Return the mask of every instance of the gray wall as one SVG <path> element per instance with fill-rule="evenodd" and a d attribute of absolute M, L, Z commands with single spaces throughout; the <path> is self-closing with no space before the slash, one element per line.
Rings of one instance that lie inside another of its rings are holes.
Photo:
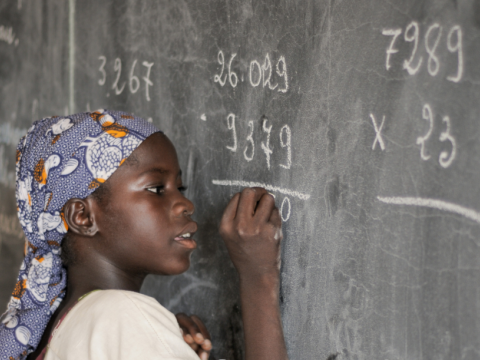
<path fill-rule="evenodd" d="M 243 353 L 242 330 L 236 276 L 217 230 L 220 215 L 230 196 L 248 182 L 264 184 L 275 194 L 284 219 L 281 303 L 288 350 L 292 359 L 324 359 L 335 353 L 338 359 L 480 359 L 480 241 L 480 150 L 478 121 L 480 90 L 480 7 L 477 1 L 406 0 L 280 1 L 263 0 L 197 1 L 180 0 L 142 1 L 17 1 L 4 1 L 0 6 L 0 24 L 5 30 L 0 41 L 0 261 L 0 303 L 5 305 L 22 255 L 23 237 L 15 219 L 14 182 L 14 144 L 35 118 L 103 107 L 128 111 L 150 119 L 174 141 L 200 226 L 192 268 L 185 274 L 173 278 L 149 277 L 141 291 L 155 297 L 170 310 L 200 314 L 213 334 L 215 358 L 241 359 Z M 14 38 L 7 36 L 11 26 Z"/>

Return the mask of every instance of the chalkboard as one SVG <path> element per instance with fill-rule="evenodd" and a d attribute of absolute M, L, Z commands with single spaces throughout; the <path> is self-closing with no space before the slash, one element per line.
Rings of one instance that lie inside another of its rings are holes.
<path fill-rule="evenodd" d="M 17 140 L 35 118 L 105 108 L 128 111 L 148 119 L 164 131 L 176 145 L 189 196 L 196 205 L 195 219 L 199 222 L 198 246 L 190 271 L 177 277 L 148 277 L 141 291 L 157 299 L 170 310 L 197 314 L 205 321 L 213 336 L 213 358 L 241 359 L 244 353 L 237 278 L 217 229 L 222 211 L 231 196 L 245 186 L 262 185 L 274 194 L 283 219 L 281 306 L 286 342 L 291 359 L 480 359 L 480 123 L 480 3 L 476 1 L 409 0 L 277 1 L 269 0 L 191 1 L 187 0 L 135 1 L 96 1 L 10 0 L 0 4 L 0 247 L 1 302 L 5 304 L 13 285 L 22 254 L 23 236 L 15 218 L 14 181 L 14 151 Z"/>

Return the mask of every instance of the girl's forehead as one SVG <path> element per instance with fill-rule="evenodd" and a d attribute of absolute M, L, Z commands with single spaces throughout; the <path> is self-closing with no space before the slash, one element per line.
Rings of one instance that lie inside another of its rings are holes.
<path fill-rule="evenodd" d="M 160 133 L 156 133 L 147 138 L 132 154 L 137 157 L 136 160 L 138 160 L 139 164 L 142 164 L 154 162 L 162 163 L 163 162 L 167 163 L 172 161 L 177 162 L 177 156 L 175 148 L 169 139 L 164 134 Z"/>
<path fill-rule="evenodd" d="M 170 175 L 181 176 L 181 173 L 177 157 L 176 151 L 173 145 L 165 135 L 158 133 L 159 134 L 154 134 L 148 138 L 129 156 L 121 167 L 116 172 L 120 174 L 125 173 L 136 177 L 149 174 L 154 175 Z M 116 177 L 114 173 L 112 177 Z"/>

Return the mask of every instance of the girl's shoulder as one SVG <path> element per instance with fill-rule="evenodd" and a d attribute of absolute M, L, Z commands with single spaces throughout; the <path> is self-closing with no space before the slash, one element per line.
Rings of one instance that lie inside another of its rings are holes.
<path fill-rule="evenodd" d="M 80 300 L 71 310 L 60 325 L 54 332 L 45 360 L 62 359 L 116 359 L 147 358 L 152 357 L 170 359 L 199 359 L 185 342 L 175 316 L 152 297 L 135 292 L 120 290 L 101 290 L 89 294 Z"/>
<path fill-rule="evenodd" d="M 171 326 L 180 332 L 177 320 L 173 314 L 159 303 L 155 298 L 136 292 L 124 290 L 103 290 L 96 291 L 83 298 L 72 311 L 76 308 L 78 315 L 87 313 L 89 318 L 93 318 L 94 322 L 98 324 L 98 320 L 104 318 L 116 322 L 129 322 L 135 320 L 136 323 L 143 320 L 155 320 L 162 324 Z"/>
<path fill-rule="evenodd" d="M 152 308 L 156 310 L 166 312 L 164 313 L 174 315 L 165 308 L 153 297 L 132 291 L 122 290 L 97 290 L 99 291 L 94 291 L 85 295 L 79 299 L 79 306 L 81 304 L 90 308 L 94 309 L 98 308 L 99 310 L 105 305 L 109 305 L 109 309 L 102 309 L 106 312 L 119 308 L 128 312 L 128 308 L 123 308 L 128 305 L 134 305 L 143 308 Z"/>

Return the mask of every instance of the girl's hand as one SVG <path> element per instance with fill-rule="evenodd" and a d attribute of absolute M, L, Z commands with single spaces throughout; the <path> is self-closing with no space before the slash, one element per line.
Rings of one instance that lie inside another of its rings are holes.
<path fill-rule="evenodd" d="M 208 360 L 210 352 L 212 348 L 211 338 L 209 333 L 202 321 L 195 315 L 189 316 L 183 313 L 179 313 L 175 315 L 182 331 L 184 340 L 197 354 L 201 360 Z"/>
<path fill-rule="evenodd" d="M 247 188 L 235 195 L 225 209 L 220 226 L 220 233 L 226 244 L 232 261 L 237 269 L 241 279 L 248 281 L 269 278 L 278 278 L 280 263 L 280 243 L 282 239 L 281 218 L 278 210 L 275 205 L 274 198 L 264 188 Z"/>

